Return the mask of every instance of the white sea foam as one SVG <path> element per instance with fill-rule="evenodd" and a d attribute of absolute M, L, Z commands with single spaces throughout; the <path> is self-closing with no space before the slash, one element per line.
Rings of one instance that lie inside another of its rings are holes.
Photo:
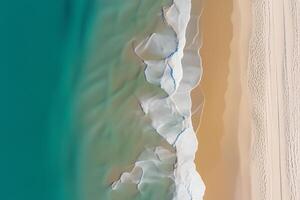
<path fill-rule="evenodd" d="M 173 147 L 174 151 L 162 146 L 158 146 L 154 148 L 146 148 L 139 157 L 130 173 L 126 172 L 121 175 L 120 179 L 113 183 L 112 187 L 115 191 L 123 184 L 129 183 L 136 184 L 139 191 L 143 194 L 143 185 L 149 182 L 153 182 L 156 177 L 165 177 L 174 181 L 173 188 L 173 199 L 178 200 L 193 199 L 198 200 L 202 199 L 204 193 L 205 187 L 199 175 L 196 170 L 194 160 L 197 147 L 197 139 L 191 121 L 191 101 L 190 92 L 198 83 L 202 73 L 200 63 L 200 58 L 198 53 L 199 45 L 197 38 L 198 16 L 191 16 L 191 0 L 174 0 L 171 6 L 163 8 L 161 21 L 157 25 L 155 31 L 148 37 L 138 43 L 134 48 L 136 55 L 141 59 L 145 65 L 145 76 L 147 81 L 152 84 L 156 85 L 166 92 L 167 96 L 163 97 L 155 95 L 144 94 L 139 97 L 141 105 L 145 114 L 150 117 L 152 126 L 156 131 L 160 135 Z"/>

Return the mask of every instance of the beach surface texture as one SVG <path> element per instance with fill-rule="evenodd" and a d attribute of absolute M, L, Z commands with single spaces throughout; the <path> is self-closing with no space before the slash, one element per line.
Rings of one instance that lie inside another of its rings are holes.
<path fill-rule="evenodd" d="M 201 93 L 204 99 L 203 111 L 198 131 L 199 148 L 196 159 L 197 167 L 206 185 L 205 200 L 225 199 L 250 200 L 283 200 L 287 199 L 298 200 L 300 196 L 300 139 L 299 135 L 300 127 L 299 121 L 300 117 L 300 71 L 299 64 L 300 60 L 299 23 L 300 5 L 298 1 L 290 0 L 269 1 L 271 0 L 256 1 L 228 0 L 222 2 L 210 0 L 203 3 L 203 13 L 201 17 L 201 24 L 202 42 L 201 55 L 203 66 L 203 77 L 200 84 L 193 92 L 195 96 Z"/>
<path fill-rule="evenodd" d="M 249 82 L 249 86 L 251 97 L 252 131 L 251 154 L 251 193 L 252 199 L 265 200 L 269 199 L 276 200 L 280 200 L 287 199 L 296 200 L 300 198 L 300 136 L 299 138 L 300 125 L 299 121 L 300 117 L 300 70 L 299 66 L 300 58 L 300 44 L 299 40 L 300 16 L 300 5 L 298 1 L 291 0 L 285 1 L 274 1 L 264 0 L 264 1 L 252 1 L 252 28 L 249 51 L 249 65 L 248 70 Z"/>

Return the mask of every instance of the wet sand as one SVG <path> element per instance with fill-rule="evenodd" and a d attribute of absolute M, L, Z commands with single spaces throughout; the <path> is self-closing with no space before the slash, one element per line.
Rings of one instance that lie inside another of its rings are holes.
<path fill-rule="evenodd" d="M 200 124 L 197 134 L 199 142 L 198 151 L 196 157 L 197 168 L 201 175 L 206 186 L 204 200 L 229 200 L 240 199 L 247 200 L 249 196 L 249 170 L 247 166 L 249 152 L 248 152 L 250 141 L 250 131 L 247 102 L 247 88 L 245 74 L 247 63 L 248 48 L 247 44 L 249 31 L 248 30 L 247 12 L 240 12 L 240 9 L 249 8 L 245 3 L 239 4 L 240 0 L 226 0 L 222 1 L 214 0 L 206 0 L 203 4 L 204 9 L 201 18 L 201 26 L 203 45 L 200 51 L 204 72 L 200 85 L 193 92 L 192 97 L 195 102 L 203 92 L 205 101 Z"/>
<path fill-rule="evenodd" d="M 232 38 L 232 26 L 230 22 L 230 17 L 232 10 L 232 4 L 231 0 L 217 1 L 219 0 L 207 0 L 203 3 L 204 9 L 201 18 L 201 30 L 203 34 L 203 45 L 200 52 L 202 59 L 203 69 L 204 73 L 200 85 L 200 89 L 202 89 L 205 99 L 204 107 L 202 115 L 202 119 L 197 133 L 199 142 L 198 151 L 196 157 L 197 168 L 205 184 L 206 188 L 204 200 L 231 199 L 231 195 L 233 192 L 234 178 L 229 174 L 223 158 L 221 143 L 224 132 L 224 127 L 223 116 L 225 108 L 225 96 L 227 81 L 229 70 L 230 42 Z"/>

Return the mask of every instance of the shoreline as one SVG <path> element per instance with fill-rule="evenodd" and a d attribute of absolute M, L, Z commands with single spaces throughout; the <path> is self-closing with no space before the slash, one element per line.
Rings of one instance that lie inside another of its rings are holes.
<path fill-rule="evenodd" d="M 225 127 L 228 127 L 225 134 L 229 136 L 229 141 L 231 136 L 235 138 L 236 142 L 236 152 L 238 159 L 236 182 L 234 194 L 234 199 L 250 200 L 251 198 L 250 170 L 249 166 L 250 162 L 251 129 L 250 102 L 250 97 L 248 89 L 248 78 L 247 74 L 248 66 L 248 60 L 249 44 L 251 29 L 251 23 L 250 2 L 238 0 L 233 0 L 233 10 L 231 20 L 233 27 L 233 37 L 231 42 L 230 68 L 230 72 L 228 78 L 228 89 L 226 93 L 226 105 L 230 108 L 225 108 L 224 117 Z M 238 98 L 237 106 L 235 106 L 233 101 Z M 235 130 L 233 130 L 229 127 L 233 126 L 236 125 Z M 236 116 L 236 121 L 231 120 Z M 224 146 L 227 144 L 224 140 Z"/>
<path fill-rule="evenodd" d="M 243 53 L 239 54 L 241 69 L 240 77 L 241 89 L 241 96 L 239 112 L 240 120 L 238 130 L 238 140 L 240 156 L 240 164 L 238 178 L 238 182 L 236 192 L 236 199 L 251 200 L 251 184 L 250 180 L 251 172 L 250 167 L 251 141 L 251 115 L 250 92 L 248 86 L 248 71 L 249 49 L 249 43 L 251 35 L 252 28 L 251 19 L 251 5 L 250 1 L 234 0 L 234 11 L 236 11 L 236 16 L 232 19 L 240 19 L 239 22 L 241 23 L 235 23 L 238 30 L 236 31 L 241 34 L 239 34 L 239 46 L 238 51 Z"/>

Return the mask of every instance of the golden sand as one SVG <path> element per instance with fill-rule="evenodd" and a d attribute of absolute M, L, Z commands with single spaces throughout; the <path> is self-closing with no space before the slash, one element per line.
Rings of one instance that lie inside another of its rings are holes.
<path fill-rule="evenodd" d="M 247 167 L 248 157 L 248 152 L 250 141 L 249 137 L 250 133 L 247 104 L 246 81 L 244 77 L 247 64 L 247 41 L 249 32 L 247 27 L 243 27 L 246 32 L 242 30 L 241 20 L 242 14 L 245 19 L 246 15 L 239 12 L 241 8 L 246 5 L 239 5 L 239 0 L 206 0 L 203 4 L 204 9 L 201 18 L 201 26 L 203 45 L 200 52 L 201 54 L 204 73 L 199 87 L 194 90 L 192 96 L 194 101 L 198 101 L 195 97 L 200 96 L 200 91 L 204 94 L 205 102 L 200 125 L 197 133 L 199 144 L 196 160 L 197 168 L 201 175 L 206 186 L 204 200 L 228 200 L 241 199 L 245 200 L 248 198 L 249 182 L 248 177 L 249 171 Z M 243 153 L 244 158 L 240 159 Z"/>

